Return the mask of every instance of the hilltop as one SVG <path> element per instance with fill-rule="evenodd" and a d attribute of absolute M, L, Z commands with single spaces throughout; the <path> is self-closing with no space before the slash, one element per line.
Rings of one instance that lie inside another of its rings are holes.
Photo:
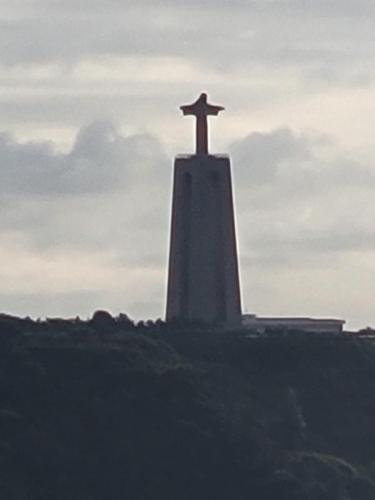
<path fill-rule="evenodd" d="M 53 319 L 39 322 L 5 316 L 0 317 L 0 496 L 6 500 L 81 500 L 85 499 L 132 500 L 284 500 L 375 500 L 375 425 L 375 344 L 373 340 L 348 335 L 332 336 L 277 332 L 262 336 L 248 335 L 241 331 L 216 330 L 200 327 L 167 326 L 161 322 L 135 325 L 124 315 L 114 319 L 105 313 L 97 313 L 91 321 Z"/>

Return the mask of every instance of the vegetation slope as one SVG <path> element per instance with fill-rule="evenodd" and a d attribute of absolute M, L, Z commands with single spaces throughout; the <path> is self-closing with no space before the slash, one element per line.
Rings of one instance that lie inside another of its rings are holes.
<path fill-rule="evenodd" d="M 168 326 L 160 322 L 135 325 L 124 315 L 114 318 L 100 311 L 89 321 L 48 320 L 44 322 L 0 316 L 0 498 L 7 500 L 256 500 L 375 500 L 375 345 L 372 340 L 348 335 L 308 335 L 278 331 L 261 336 L 242 331 L 226 331 L 195 327 Z"/>

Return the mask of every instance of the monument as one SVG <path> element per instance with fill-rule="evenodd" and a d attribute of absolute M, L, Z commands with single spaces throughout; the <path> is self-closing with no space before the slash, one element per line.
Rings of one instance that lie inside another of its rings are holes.
<path fill-rule="evenodd" d="M 204 322 L 208 324 L 241 325 L 241 305 L 231 178 L 230 161 L 226 155 L 211 155 L 208 151 L 208 140 L 207 119 L 208 115 L 216 115 L 225 108 L 208 104 L 206 94 L 202 93 L 195 103 L 180 107 L 184 115 L 192 115 L 196 117 L 196 151 L 195 155 L 179 156 L 175 159 L 168 283 L 166 321 Z"/>

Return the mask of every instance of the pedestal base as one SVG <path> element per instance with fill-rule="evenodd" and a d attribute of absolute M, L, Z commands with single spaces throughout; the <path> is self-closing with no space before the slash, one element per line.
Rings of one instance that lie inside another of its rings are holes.
<path fill-rule="evenodd" d="M 196 155 L 176 158 L 175 163 L 168 287 L 166 320 L 198 321 L 213 324 L 240 324 L 241 318 L 240 293 L 232 193 L 230 166 L 229 158 L 225 156 Z"/>

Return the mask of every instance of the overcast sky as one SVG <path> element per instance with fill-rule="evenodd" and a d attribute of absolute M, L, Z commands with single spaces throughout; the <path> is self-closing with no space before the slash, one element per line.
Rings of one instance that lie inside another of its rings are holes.
<path fill-rule="evenodd" d="M 164 316 L 173 156 L 193 151 L 193 120 L 181 116 L 177 106 L 191 102 L 204 90 L 213 103 L 226 106 L 226 112 L 210 121 L 212 152 L 229 153 L 232 159 L 244 310 L 262 315 L 295 315 L 344 318 L 352 328 L 375 325 L 375 2 L 367 0 L 65 0 L 4 0 L 0 1 L 0 311 L 25 316 L 89 316 L 97 308 L 126 313 L 139 320 Z"/>

